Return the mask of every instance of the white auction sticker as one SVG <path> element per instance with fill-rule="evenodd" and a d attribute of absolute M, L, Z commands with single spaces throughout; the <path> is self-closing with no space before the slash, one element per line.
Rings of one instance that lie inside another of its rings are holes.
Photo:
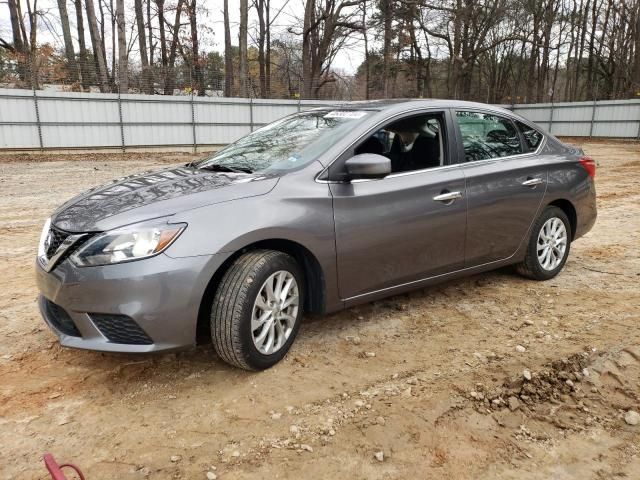
<path fill-rule="evenodd" d="M 362 118 L 370 112 L 365 111 L 345 110 L 340 111 L 331 111 L 322 118 L 349 118 L 353 119 Z"/>

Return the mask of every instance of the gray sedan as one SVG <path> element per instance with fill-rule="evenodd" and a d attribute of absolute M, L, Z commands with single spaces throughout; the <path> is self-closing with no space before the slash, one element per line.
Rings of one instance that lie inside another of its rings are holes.
<path fill-rule="evenodd" d="M 44 225 L 36 265 L 40 311 L 64 346 L 115 352 L 153 352 L 193 346 L 199 338 L 209 338 L 219 356 L 231 365 L 255 370 L 268 368 L 283 358 L 297 335 L 304 312 L 323 314 L 447 280 L 513 264 L 520 273 L 534 280 L 552 279 L 564 268 L 572 242 L 590 230 L 596 220 L 594 161 L 508 110 L 470 102 L 424 100 L 365 102 L 306 111 L 269 124 L 202 161 L 116 180 L 77 196 L 56 210 Z"/>

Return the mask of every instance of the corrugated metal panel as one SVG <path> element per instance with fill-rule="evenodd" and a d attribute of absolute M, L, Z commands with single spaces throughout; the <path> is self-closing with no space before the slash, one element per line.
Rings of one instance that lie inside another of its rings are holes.
<path fill-rule="evenodd" d="M 556 136 L 589 136 L 590 124 L 587 123 L 583 124 L 578 123 L 578 124 L 565 123 L 563 124 L 553 124 L 552 132 L 551 133 Z"/>
<path fill-rule="evenodd" d="M 251 132 L 249 126 L 198 126 L 196 129 L 196 136 L 199 144 L 220 145 L 224 145 L 232 142 Z"/>
<path fill-rule="evenodd" d="M 7 97 L 0 98 L 0 122 L 35 122 L 36 118 L 35 109 L 32 95 L 26 96 Z"/>
<path fill-rule="evenodd" d="M 185 123 L 192 123 L 191 105 L 188 101 L 166 102 L 151 102 L 137 101 L 128 99 L 122 102 L 122 114 L 124 123 L 164 123 L 168 122 Z"/>
<path fill-rule="evenodd" d="M 133 146 L 162 145 L 193 145 L 193 133 L 191 124 L 185 125 L 125 125 L 124 132 L 125 145 Z"/>
<path fill-rule="evenodd" d="M 67 98 L 58 93 L 54 95 L 38 96 L 38 105 L 41 122 L 75 122 L 79 123 L 102 122 L 118 122 L 119 120 L 117 97 L 110 94 L 104 94 L 105 96 L 99 99 L 87 97 L 80 97 L 75 93 L 75 97 Z"/>
<path fill-rule="evenodd" d="M 285 100 L 167 96 L 123 95 L 119 100 L 116 94 L 48 92 L 36 91 L 43 148 L 121 147 L 123 134 L 125 146 L 193 145 L 194 120 L 198 145 L 214 144 L 218 145 L 230 143 L 260 126 L 290 114 L 312 108 L 344 105 L 349 102 L 310 100 Z M 636 138 L 640 135 L 640 100 L 616 100 L 595 102 L 583 102 L 505 106 L 558 136 L 608 136 Z M 40 144 L 33 90 L 0 89 L 0 148 L 39 148 Z M 553 112 L 553 125 L 549 124 Z M 120 127 L 120 113 L 123 123 Z"/>
<path fill-rule="evenodd" d="M 0 128 L 0 148 L 8 149 L 23 148 L 27 149 L 32 148 L 39 148 L 39 141 L 37 127 L 36 125 L 2 125 Z"/>
<path fill-rule="evenodd" d="M 118 125 L 107 126 L 83 125 L 62 126 L 50 125 L 43 125 L 42 130 L 43 144 L 45 148 L 94 147 L 117 147 L 121 145 L 120 129 Z M 37 140 L 37 131 L 35 137 Z"/>
<path fill-rule="evenodd" d="M 298 112 L 298 107 L 297 103 L 290 105 L 274 104 L 266 103 L 260 102 L 253 102 L 253 111 L 254 109 L 253 117 L 254 123 L 269 123 L 286 116 Z"/>
<path fill-rule="evenodd" d="M 250 121 L 250 112 L 248 107 L 249 101 L 246 99 L 235 99 L 235 101 L 221 101 L 217 99 L 213 101 L 206 99 L 194 98 L 194 106 L 196 123 L 202 122 L 203 123 L 244 123 L 248 124 Z"/>
<path fill-rule="evenodd" d="M 628 122 L 598 123 L 595 123 L 593 131 L 593 136 L 610 137 L 632 137 L 632 138 L 637 136 L 639 129 L 640 120 L 634 123 Z"/>

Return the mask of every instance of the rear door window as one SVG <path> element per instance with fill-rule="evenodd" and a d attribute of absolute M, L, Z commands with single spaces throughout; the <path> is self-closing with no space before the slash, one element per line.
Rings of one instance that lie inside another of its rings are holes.
<path fill-rule="evenodd" d="M 543 138 L 543 134 L 529 126 L 521 122 L 515 121 L 522 134 L 525 140 L 525 149 L 530 152 L 536 151 L 541 142 Z"/>
<path fill-rule="evenodd" d="M 456 111 L 456 119 L 459 127 L 464 148 L 466 162 L 505 157 L 525 153 L 516 127 L 510 119 L 491 113 L 471 111 Z"/>

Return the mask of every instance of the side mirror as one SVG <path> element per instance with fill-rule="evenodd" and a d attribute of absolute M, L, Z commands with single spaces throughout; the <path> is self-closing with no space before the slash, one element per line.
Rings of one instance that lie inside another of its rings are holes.
<path fill-rule="evenodd" d="M 391 161 L 386 157 L 378 154 L 366 153 L 356 155 L 345 162 L 345 166 L 350 179 L 370 179 L 383 178 L 391 173 Z"/>

